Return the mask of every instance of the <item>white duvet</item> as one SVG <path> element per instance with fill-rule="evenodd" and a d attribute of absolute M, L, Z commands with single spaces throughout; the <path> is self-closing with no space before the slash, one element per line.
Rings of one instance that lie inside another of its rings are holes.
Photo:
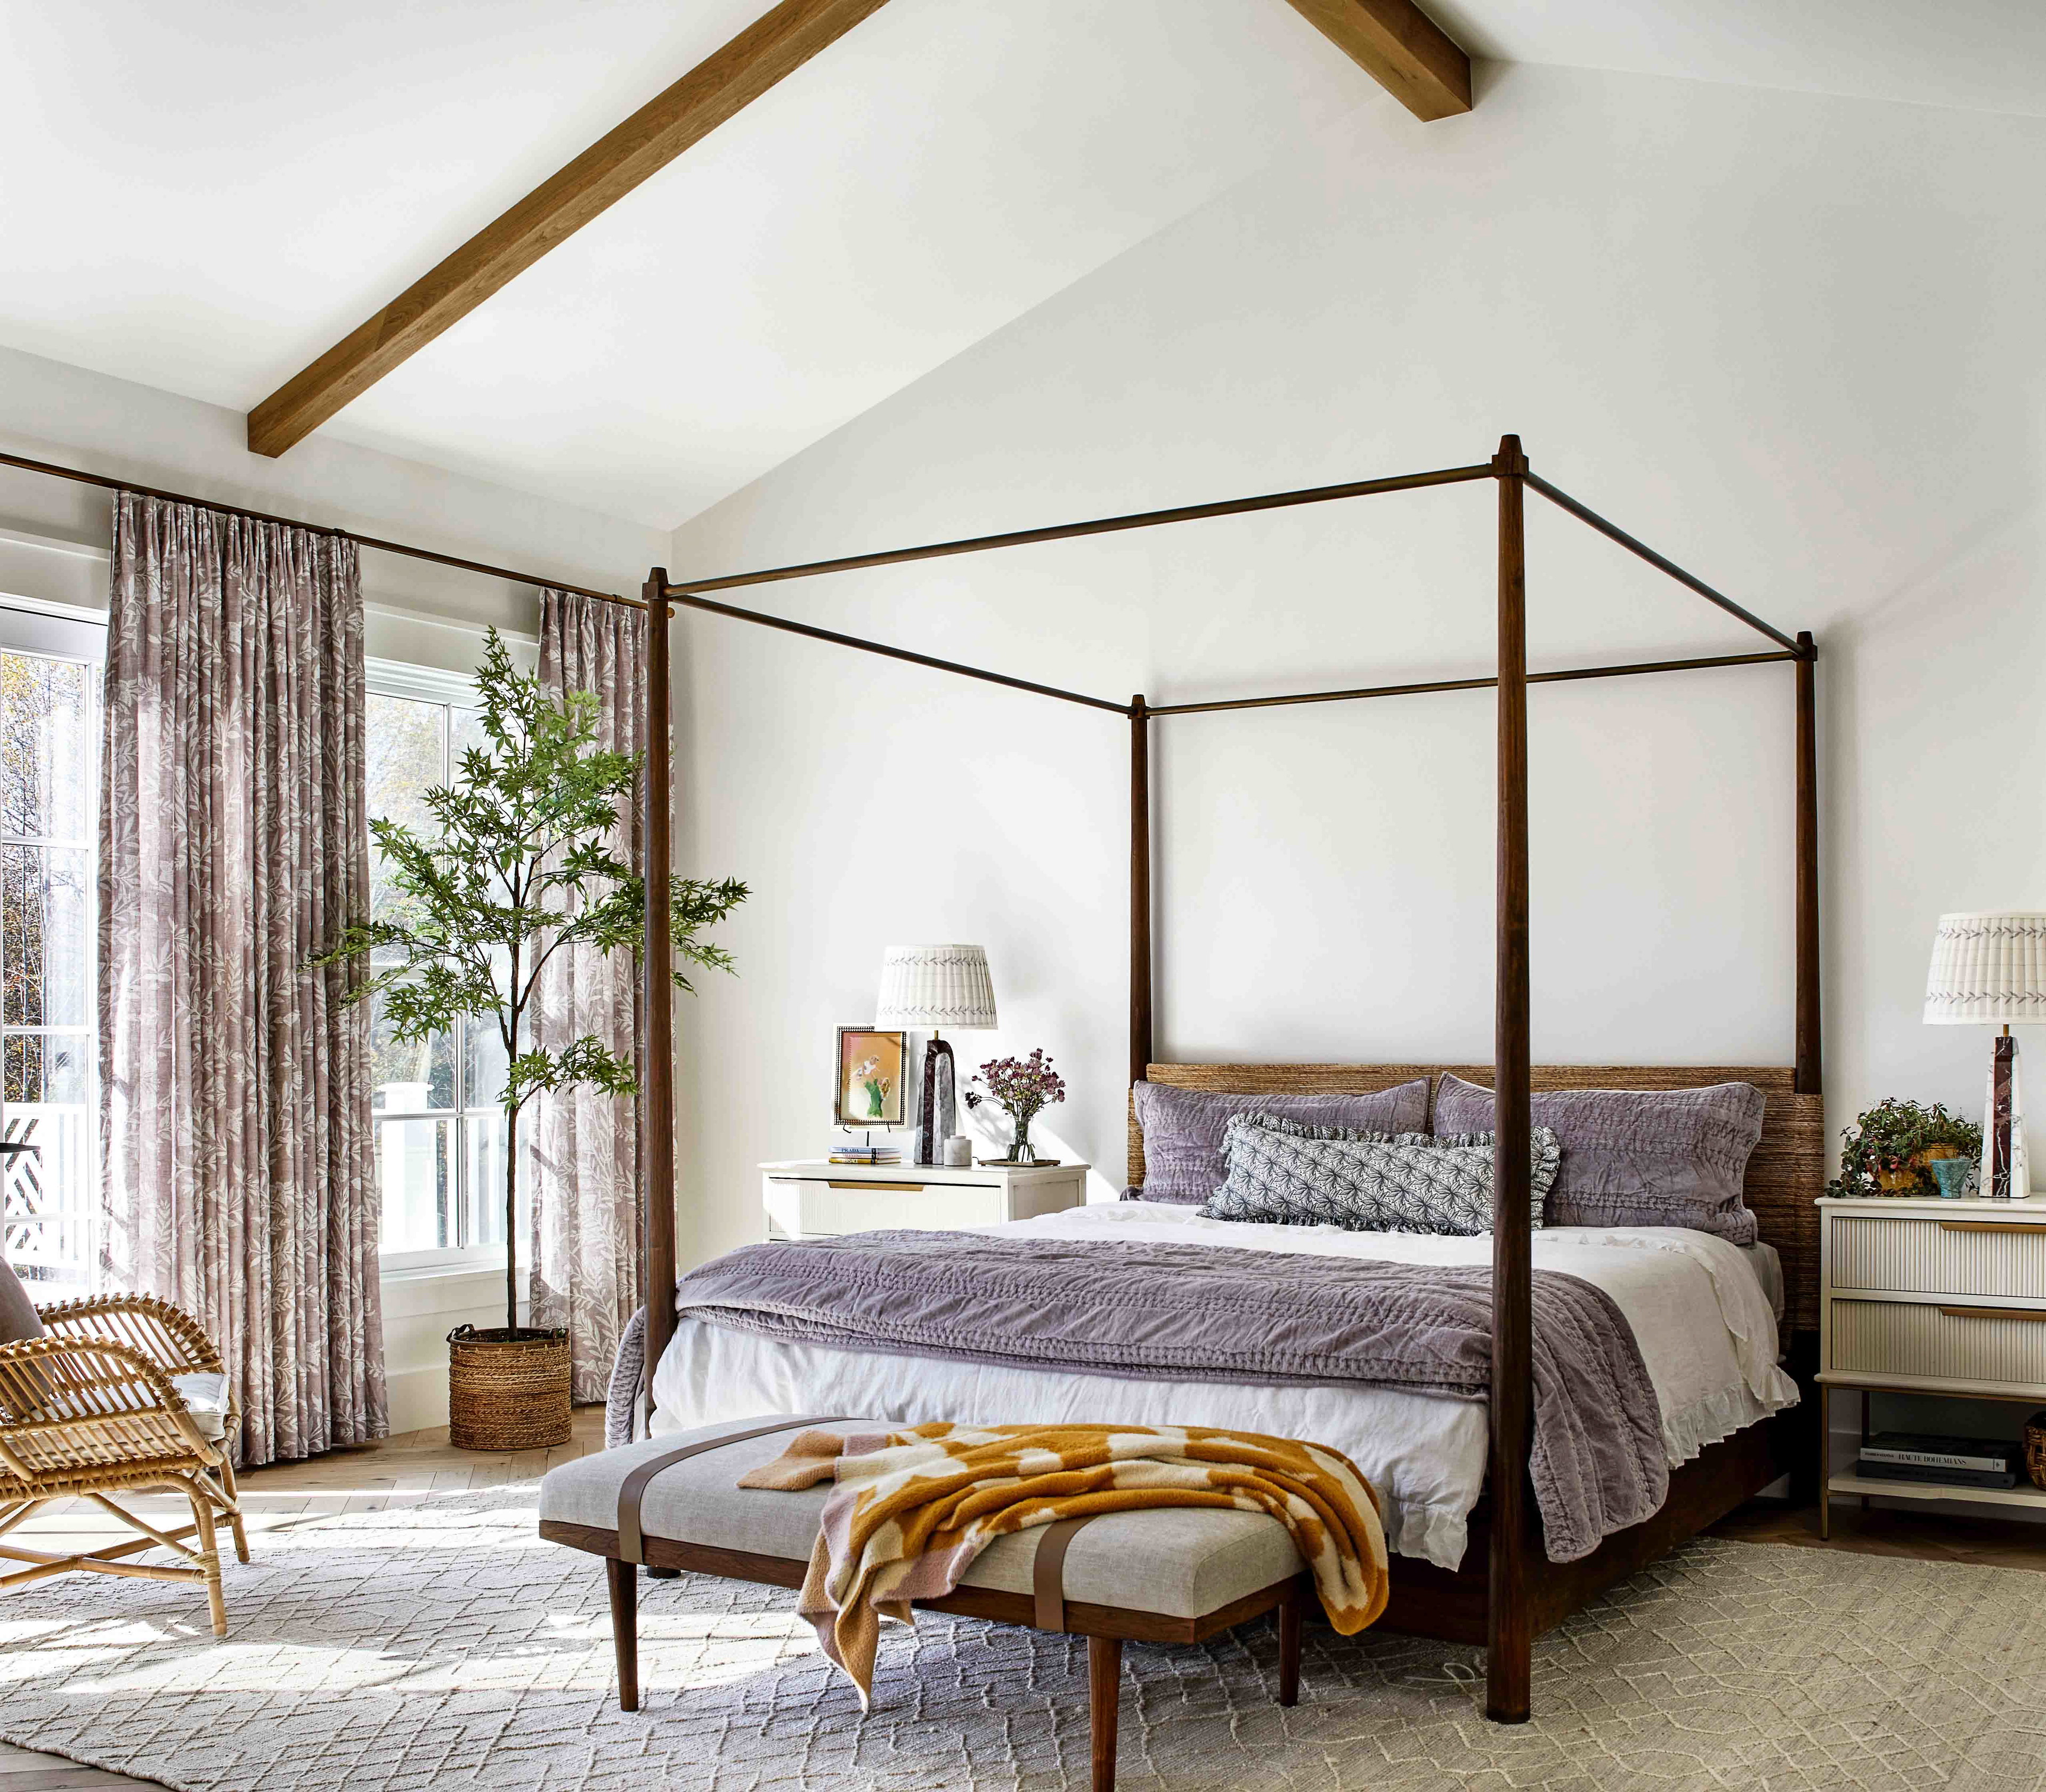
<path fill-rule="evenodd" d="M 1384 1496 L 1385 1534 L 1392 1549 L 1454 1569 L 1465 1553 L 1467 1520 L 1480 1491 L 1487 1453 L 1484 1404 L 1348 1385 L 1286 1387 L 1132 1379 L 869 1353 L 775 1340 L 684 1320 L 657 1370 L 655 1432 L 775 1412 L 922 1422 L 1195 1423 L 1316 1441 L 1346 1453 Z M 1683 1229 L 1554 1227 L 1534 1233 L 1534 1266 L 1574 1275 L 1606 1292 L 1631 1323 L 1662 1408 L 1664 1439 L 1673 1468 L 1743 1426 L 1797 1401 L 1797 1387 L 1778 1368 L 1776 1318 L 1763 1280 L 1774 1266 L 1712 1236 Z M 1202 1218 L 1193 1208 L 1137 1201 L 1096 1204 L 984 1230 L 1009 1235 L 1172 1242 L 1447 1265 L 1488 1264 L 1492 1240 L 1230 1222 Z"/>

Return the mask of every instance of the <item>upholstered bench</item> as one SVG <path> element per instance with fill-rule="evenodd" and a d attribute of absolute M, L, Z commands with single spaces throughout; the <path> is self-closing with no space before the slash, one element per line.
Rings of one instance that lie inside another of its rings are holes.
<path fill-rule="evenodd" d="M 1121 1647 L 1125 1640 L 1193 1643 L 1274 1609 L 1278 1612 L 1280 1705 L 1296 1702 L 1303 1602 L 1314 1596 L 1290 1537 L 1277 1520 L 1247 1512 L 1161 1508 L 1056 1523 L 1004 1539 L 982 1554 L 952 1594 L 928 1602 L 932 1609 L 1088 1637 L 1094 1789 L 1114 1787 Z M 739 1489 L 740 1476 L 780 1455 L 797 1431 L 813 1427 L 851 1431 L 887 1429 L 885 1421 L 779 1416 L 706 1427 L 584 1457 L 549 1472 L 541 1485 L 540 1535 L 605 1558 L 623 1709 L 639 1709 L 636 1612 L 638 1568 L 662 1577 L 681 1570 L 792 1588 L 802 1585 L 828 1486 L 793 1493 Z"/>

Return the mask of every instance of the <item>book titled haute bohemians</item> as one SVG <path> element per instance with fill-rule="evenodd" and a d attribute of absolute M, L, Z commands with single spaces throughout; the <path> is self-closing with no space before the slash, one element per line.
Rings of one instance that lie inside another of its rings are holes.
<path fill-rule="evenodd" d="M 1863 1445 L 1856 1470 L 1865 1476 L 1922 1482 L 1947 1482 L 1958 1485 L 2009 1489 L 2023 1479 L 2021 1448 L 2017 1444 L 1994 1440 L 1931 1434 L 1884 1432 L 1875 1435 Z"/>

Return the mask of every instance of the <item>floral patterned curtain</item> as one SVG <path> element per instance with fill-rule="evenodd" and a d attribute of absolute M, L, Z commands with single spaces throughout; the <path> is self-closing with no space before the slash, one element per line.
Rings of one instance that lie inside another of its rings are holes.
<path fill-rule="evenodd" d="M 107 1285 L 160 1295 L 196 1315 L 221 1348 L 242 1408 L 241 1458 L 251 1466 L 373 1439 L 388 1431 L 378 1267 L 367 1006 L 344 1004 L 349 971 L 308 968 L 308 959 L 368 908 L 362 605 L 356 544 L 338 536 L 122 492 L 115 505 L 100 817 L 98 1002 Z"/>
<path fill-rule="evenodd" d="M 528 1177 L 531 1199 L 531 1323 L 569 1328 L 573 1398 L 579 1403 L 604 1400 L 621 1332 L 639 1303 L 639 1161 L 637 1103 L 586 1087 L 535 1097 Z M 548 589 L 542 593 L 539 678 L 550 689 L 594 691 L 603 700 L 596 744 L 608 750 L 639 754 L 646 743 L 642 683 L 647 619 L 639 609 Z M 552 1049 L 589 1034 L 639 1063 L 641 996 L 638 964 L 631 954 L 576 948 L 556 955 L 543 972 L 535 1019 L 535 1039 Z M 638 803 L 620 817 L 613 850 L 637 870 L 643 862 Z"/>

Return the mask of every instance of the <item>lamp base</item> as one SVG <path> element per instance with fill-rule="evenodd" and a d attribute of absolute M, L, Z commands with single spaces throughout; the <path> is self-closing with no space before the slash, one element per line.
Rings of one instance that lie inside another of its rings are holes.
<path fill-rule="evenodd" d="M 1979 1181 L 1981 1195 L 1993 1199 L 2023 1199 L 2030 1196 L 2031 1187 L 2023 1122 L 2017 1041 L 2006 1030 L 1995 1040 L 1985 1104 L 1984 1145 Z"/>
<path fill-rule="evenodd" d="M 956 1091 L 955 1064 L 951 1046 L 934 1033 L 925 1045 L 914 1162 L 921 1166 L 935 1166 L 942 1163 L 944 1141 L 954 1133 L 956 1125 Z"/>

